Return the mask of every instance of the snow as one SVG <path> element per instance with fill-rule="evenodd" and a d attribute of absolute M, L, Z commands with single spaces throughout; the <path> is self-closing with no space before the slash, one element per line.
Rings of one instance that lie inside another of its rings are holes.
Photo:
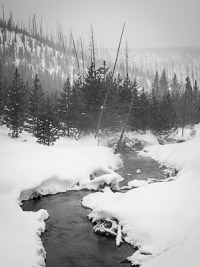
<path fill-rule="evenodd" d="M 43 246 L 39 237 L 45 229 L 45 225 L 44 220 L 48 219 L 48 213 L 44 209 L 37 212 L 23 212 L 20 206 L 19 200 L 28 199 L 32 197 L 34 192 L 44 195 L 70 190 L 76 187 L 81 188 L 97 189 L 102 184 L 112 184 L 116 185 L 118 180 L 122 180 L 121 176 L 113 171 L 122 164 L 121 158 L 113 153 L 111 148 L 97 146 L 97 142 L 94 138 L 90 136 L 77 141 L 67 138 L 61 138 L 54 146 L 49 147 L 38 144 L 32 136 L 26 133 L 22 133 L 20 139 L 11 139 L 8 135 L 8 130 L 2 126 L 0 128 L 0 168 L 1 172 L 0 179 L 0 212 L 1 216 L 0 225 L 0 265 L 6 267 L 21 266 L 19 267 L 45 266 L 45 252 Z M 97 173 L 97 176 L 90 180 L 91 173 Z"/>
<path fill-rule="evenodd" d="M 105 231 L 103 220 L 107 221 L 112 226 L 107 228 L 107 233 L 115 236 L 117 245 L 124 241 L 128 242 L 139 249 L 128 258 L 134 264 L 139 264 L 143 267 L 195 267 L 200 266 L 200 256 L 199 252 L 200 242 L 200 196 L 199 192 L 200 186 L 200 138 L 196 130 L 196 137 L 191 139 L 183 143 L 163 145 L 159 145 L 155 137 L 149 134 L 135 137 L 132 133 L 132 139 L 136 139 L 149 145 L 139 153 L 144 156 L 152 157 L 163 165 L 178 170 L 177 177 L 170 177 L 162 182 L 155 182 L 152 178 L 145 181 L 134 180 L 129 182 L 129 187 L 137 187 L 124 193 L 111 191 L 108 186 L 103 191 L 90 194 L 82 200 L 82 204 L 92 210 L 88 216 L 94 222 L 100 221 L 99 225 L 94 226 L 97 231 Z M 0 212 L 1 216 L 0 225 L 0 265 L 6 267 L 21 266 L 19 267 L 45 266 L 45 252 L 40 237 L 41 233 L 45 230 L 45 221 L 48 217 L 47 211 L 43 210 L 36 212 L 25 212 L 21 209 L 19 200 L 32 198 L 34 192 L 42 195 L 84 188 L 95 189 L 104 184 L 115 185 L 123 178 L 114 172 L 122 163 L 121 158 L 113 152 L 111 148 L 98 146 L 96 141 L 91 135 L 79 140 L 64 138 L 59 139 L 53 147 L 49 147 L 37 144 L 31 135 L 23 133 L 19 139 L 12 139 L 8 137 L 8 130 L 4 127 L 0 127 L 0 168 L 1 172 L 0 181 Z"/>
<path fill-rule="evenodd" d="M 167 145 L 159 145 L 146 147 L 141 154 L 152 157 L 157 160 L 162 164 L 171 167 L 175 167 L 179 171 L 176 179 L 159 183 L 146 184 L 138 188 L 130 190 L 125 193 L 114 193 L 110 191 L 93 193 L 83 199 L 83 205 L 92 209 L 89 218 L 95 222 L 97 218 L 102 219 L 106 218 L 117 219 L 122 228 L 122 234 L 125 240 L 138 248 L 137 252 L 128 258 L 134 264 L 139 264 L 145 267 L 163 267 L 167 266 L 176 267 L 183 267 L 190 266 L 195 267 L 200 266 L 200 257 L 199 253 L 200 241 L 200 231 L 199 227 L 200 223 L 200 196 L 199 192 L 200 186 L 200 167 L 199 163 L 200 153 L 200 139 L 199 137 L 183 143 Z"/>

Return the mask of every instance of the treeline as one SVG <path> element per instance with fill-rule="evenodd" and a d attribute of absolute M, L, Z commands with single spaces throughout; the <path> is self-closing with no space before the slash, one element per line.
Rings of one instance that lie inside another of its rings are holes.
<path fill-rule="evenodd" d="M 189 76 L 187 77 L 184 88 L 181 88 L 175 74 L 172 82 L 169 86 L 164 69 L 160 78 L 156 72 L 151 93 L 147 93 L 144 88 L 139 87 L 136 80 L 131 81 L 129 77 L 122 78 L 119 74 L 113 78 L 109 69 L 104 61 L 103 66 L 97 69 L 91 64 L 84 79 L 80 76 L 75 79 L 72 83 L 68 78 L 64 83 L 60 93 L 57 89 L 54 93 L 48 94 L 43 90 L 39 76 L 36 74 L 32 82 L 32 86 L 29 88 L 22 79 L 18 69 L 16 68 L 10 81 L 9 82 L 3 71 L 3 67 L 0 63 L 0 110 L 1 124 L 5 124 L 10 130 L 11 137 L 17 138 L 22 130 L 26 130 L 34 135 L 39 143 L 46 145 L 52 145 L 58 137 L 83 132 L 95 132 L 108 87 L 111 84 L 110 90 L 104 110 L 99 129 L 102 131 L 110 131 L 114 132 L 119 131 L 125 126 L 127 130 L 150 130 L 156 134 L 166 134 L 180 126 L 184 128 L 187 125 L 192 125 L 200 122 L 200 114 L 199 110 L 200 98 L 200 92 L 196 81 L 192 87 Z"/>
<path fill-rule="evenodd" d="M 8 18 L 6 19 L 4 15 L 4 8 L 2 5 L 3 16 L 0 20 L 0 26 L 1 30 L 4 34 L 5 37 L 5 33 L 7 29 L 9 31 L 11 32 L 15 32 L 15 34 L 19 34 L 23 36 L 27 36 L 36 39 L 41 43 L 45 44 L 52 48 L 59 50 L 62 50 L 62 44 L 57 40 L 53 34 L 54 33 L 49 34 L 43 30 L 42 17 L 39 23 L 38 22 L 35 14 L 30 18 L 29 19 L 28 28 L 23 21 L 19 22 L 15 22 L 13 18 L 13 14 L 11 10 Z"/>

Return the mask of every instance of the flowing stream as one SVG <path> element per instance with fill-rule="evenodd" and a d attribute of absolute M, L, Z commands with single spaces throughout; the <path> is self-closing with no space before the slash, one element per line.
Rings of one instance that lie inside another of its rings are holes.
<path fill-rule="evenodd" d="M 46 266 L 49 267 L 88 267 L 90 266 L 118 267 L 132 266 L 126 260 L 127 257 L 133 254 L 134 250 L 130 245 L 125 243 L 118 247 L 117 247 L 114 239 L 98 235 L 93 232 L 93 224 L 88 220 L 87 216 L 91 210 L 81 207 L 81 199 L 92 191 L 82 190 L 80 191 L 68 191 L 68 192 L 55 195 L 46 196 L 41 199 L 32 200 L 23 202 L 22 209 L 28 211 L 37 211 L 40 209 L 46 209 L 51 217 L 46 222 L 46 230 L 42 237 L 43 244 L 47 253 Z M 164 176 L 156 162 L 148 158 L 140 157 L 134 153 L 124 159 L 124 168 L 118 172 L 125 178 L 126 178 L 124 182 L 120 183 L 120 186 L 126 185 L 129 180 L 135 179 L 156 178 L 162 179 Z M 137 168 L 141 170 L 141 174 L 136 173 Z"/>

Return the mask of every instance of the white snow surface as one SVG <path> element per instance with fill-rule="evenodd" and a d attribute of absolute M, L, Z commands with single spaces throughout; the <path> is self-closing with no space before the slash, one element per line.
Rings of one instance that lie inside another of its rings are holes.
<path fill-rule="evenodd" d="M 37 212 L 23 212 L 20 206 L 19 200 L 28 199 L 33 191 L 37 190 L 42 195 L 55 193 L 73 189 L 73 187 L 95 189 L 101 184 L 115 184 L 123 178 L 113 171 L 118 168 L 122 163 L 121 158 L 113 153 L 112 149 L 105 147 L 97 146 L 97 141 L 91 137 L 86 137 L 78 141 L 67 138 L 62 138 L 56 142 L 55 146 L 49 147 L 36 143 L 35 138 L 24 132 L 19 139 L 11 139 L 8 135 L 8 131 L 6 127 L 0 126 L 0 213 L 1 217 L 0 222 L 0 266 L 5 267 L 30 267 L 45 266 L 45 252 L 39 235 L 45 230 L 45 225 L 44 220 L 48 218 L 48 213 L 44 209 Z M 90 181 L 90 175 L 96 172 L 96 176 Z"/>
<path fill-rule="evenodd" d="M 140 154 L 151 157 L 166 166 L 175 168 L 179 171 L 175 180 L 158 183 L 146 183 L 142 186 L 124 193 L 114 193 L 109 189 L 91 194 L 84 198 L 82 203 L 93 210 L 88 216 L 94 221 L 99 218 L 117 219 L 119 223 L 116 242 L 119 246 L 123 236 L 126 241 L 139 248 L 133 255 L 129 257 L 133 264 L 140 264 L 144 267 L 200 267 L 199 249 L 200 245 L 200 193 L 200 166 L 199 162 L 200 154 L 200 138 L 197 133 L 195 138 L 183 143 L 167 145 L 158 145 L 155 138 L 147 134 L 145 138 L 150 146 L 146 147 Z M 23 133 L 19 139 L 12 139 L 8 137 L 8 130 L 4 127 L 0 127 L 0 212 L 1 216 L 0 225 L 0 266 L 6 267 L 21 266 L 19 267 L 45 266 L 45 252 L 39 235 L 45 230 L 45 221 L 48 217 L 47 211 L 43 210 L 36 212 L 23 212 L 20 206 L 19 200 L 28 199 L 35 190 L 41 194 L 52 194 L 68 190 L 86 188 L 95 189 L 101 184 L 115 184 L 123 178 L 114 172 L 122 163 L 119 155 L 114 155 L 112 149 L 105 147 L 97 146 L 97 141 L 90 136 L 77 141 L 67 138 L 63 138 L 57 141 L 53 147 L 47 147 L 36 143 L 34 138 L 27 133 Z"/>
<path fill-rule="evenodd" d="M 143 267 L 200 267 L 200 255 L 199 251 L 200 243 L 200 170 L 200 138 L 198 137 L 183 143 L 166 145 L 147 146 L 141 154 L 151 157 L 163 164 L 170 167 L 174 167 L 179 171 L 176 179 L 172 181 L 157 183 L 152 183 L 129 191 L 125 193 L 114 193 L 110 190 L 94 193 L 83 198 L 83 205 L 93 209 L 89 216 L 94 221 L 99 218 L 104 218 L 117 219 L 122 228 L 122 234 L 126 240 L 139 249 L 129 258 L 133 264 L 139 264 Z"/>

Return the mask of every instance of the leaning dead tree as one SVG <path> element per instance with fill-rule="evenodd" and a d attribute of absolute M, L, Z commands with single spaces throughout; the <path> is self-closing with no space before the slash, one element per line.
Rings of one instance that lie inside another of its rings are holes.
<path fill-rule="evenodd" d="M 111 76 L 110 81 L 107 92 L 106 93 L 106 94 L 103 105 L 101 111 L 98 121 L 95 134 L 95 138 L 97 137 L 100 126 L 101 121 L 102 117 L 105 107 L 106 103 L 108 98 L 109 92 L 111 88 L 113 78 L 116 67 L 117 62 L 120 49 L 122 39 L 125 26 L 125 24 L 124 22 L 121 34 L 119 43 L 116 57 L 113 69 Z"/>
<path fill-rule="evenodd" d="M 91 24 L 91 65 L 93 63 L 95 69 L 95 62 L 96 64 L 95 55 L 95 50 L 94 37 L 93 28 Z"/>

